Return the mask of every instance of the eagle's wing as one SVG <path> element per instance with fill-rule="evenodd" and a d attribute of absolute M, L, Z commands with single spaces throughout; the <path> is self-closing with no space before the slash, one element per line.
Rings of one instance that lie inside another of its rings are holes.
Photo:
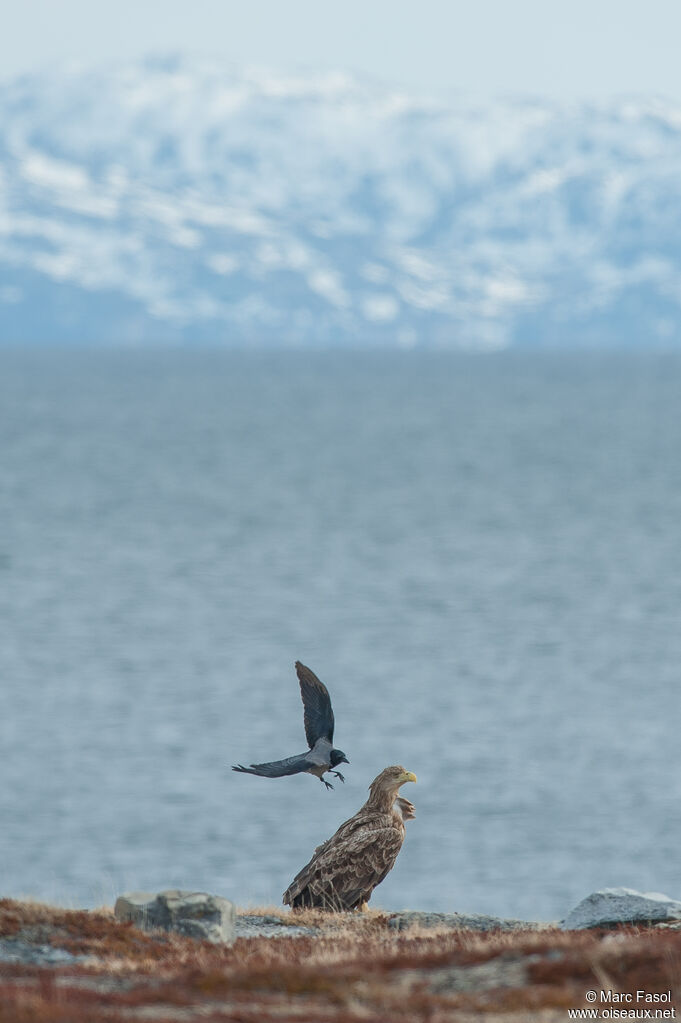
<path fill-rule="evenodd" d="M 358 820 L 354 827 L 334 836 L 318 848 L 311 860 L 299 873 L 284 894 L 283 901 L 288 904 L 310 905 L 332 909 L 351 909 L 368 900 L 374 888 L 382 881 L 393 866 L 403 842 L 404 834 L 403 827 L 397 827 L 384 817 L 363 822 Z"/>
<path fill-rule="evenodd" d="M 334 718 L 329 693 L 325 686 L 309 668 L 297 661 L 295 666 L 300 685 L 301 693 L 304 709 L 304 724 L 306 737 L 311 749 L 320 738 L 326 738 L 329 742 L 333 742 L 334 724 Z"/>
<path fill-rule="evenodd" d="M 309 759 L 306 753 L 279 760 L 280 761 L 252 764 L 248 768 L 241 765 L 231 767 L 234 771 L 268 777 L 280 777 L 304 772 L 315 766 L 314 761 Z"/>

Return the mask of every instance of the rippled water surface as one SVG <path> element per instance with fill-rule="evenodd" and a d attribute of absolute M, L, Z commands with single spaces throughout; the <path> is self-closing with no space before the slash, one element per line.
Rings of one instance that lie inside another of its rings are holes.
<path fill-rule="evenodd" d="M 125 889 L 202 888 L 248 903 L 273 903 L 318 844 L 359 807 L 371 780 L 385 764 L 402 763 L 420 778 L 405 791 L 418 807 L 395 869 L 373 898 L 382 907 L 473 911 L 553 919 L 600 885 L 626 885 L 681 896 L 681 775 L 678 769 L 681 648 L 681 358 L 669 355 L 252 354 L 159 352 L 24 352 L 0 351 L 0 750 L 0 895 L 29 894 L 70 904 L 99 905 Z M 233 774 L 229 765 L 289 755 L 305 749 L 295 658 L 309 664 L 330 687 L 336 714 L 336 741 L 352 761 L 333 793 L 308 776 L 268 780 Z"/>

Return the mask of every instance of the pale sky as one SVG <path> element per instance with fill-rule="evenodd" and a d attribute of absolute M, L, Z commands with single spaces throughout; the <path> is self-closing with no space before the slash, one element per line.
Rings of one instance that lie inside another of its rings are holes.
<path fill-rule="evenodd" d="M 563 100 L 602 99 L 629 94 L 662 95 L 681 101 L 681 0 L 375 0 L 169 0 L 6 0 L 0 36 L 0 78 L 72 59 L 89 66 L 152 53 L 180 52 L 216 55 L 233 64 L 259 64 L 282 70 L 338 70 L 362 73 L 383 82 L 428 92 L 457 91 L 476 96 L 539 95 Z"/>

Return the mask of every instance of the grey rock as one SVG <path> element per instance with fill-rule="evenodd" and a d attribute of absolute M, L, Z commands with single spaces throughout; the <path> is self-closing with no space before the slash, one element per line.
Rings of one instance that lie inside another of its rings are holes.
<path fill-rule="evenodd" d="M 681 919 L 681 902 L 676 901 L 663 894 L 653 892 L 643 893 L 632 889 L 620 887 L 603 889 L 591 894 L 583 900 L 572 910 L 561 924 L 562 930 L 578 930 L 623 923 L 649 923 Z"/>
<path fill-rule="evenodd" d="M 76 962 L 85 957 L 75 956 L 65 950 L 54 947 L 48 944 L 40 944 L 17 938 L 0 939 L 0 962 L 28 965 L 45 966 L 61 966 Z"/>
<path fill-rule="evenodd" d="M 205 893 L 176 890 L 167 890 L 157 894 L 134 892 L 123 894 L 116 900 L 114 911 L 116 918 L 122 921 L 131 921 L 143 930 L 160 929 L 177 932 L 185 936 L 217 943 L 231 944 L 236 936 L 234 904 L 227 899 Z"/>
<path fill-rule="evenodd" d="M 389 927 L 401 930 L 417 925 L 425 928 L 445 927 L 456 929 L 468 929 L 483 932 L 497 930 L 506 931 L 529 930 L 537 930 L 544 929 L 550 925 L 542 923 L 500 918 L 485 915 L 456 913 L 450 914 L 431 912 L 408 911 L 392 915 L 389 921 Z"/>
<path fill-rule="evenodd" d="M 305 926 L 293 925 L 282 919 L 271 915 L 247 914 L 236 917 L 236 938 L 269 937 L 287 937 L 310 936 L 318 933 L 320 928 Z"/>
<path fill-rule="evenodd" d="M 429 971 L 428 986 L 431 992 L 445 994 L 465 992 L 478 993 L 501 988 L 520 988 L 527 984 L 527 966 L 542 959 L 541 955 L 533 955 L 523 958 L 517 958 L 501 956 L 484 963 L 465 966 L 457 966 Z"/>

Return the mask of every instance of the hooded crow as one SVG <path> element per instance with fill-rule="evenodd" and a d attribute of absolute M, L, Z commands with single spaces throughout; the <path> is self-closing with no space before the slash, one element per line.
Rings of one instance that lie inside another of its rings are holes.
<path fill-rule="evenodd" d="M 304 727 L 309 748 L 307 752 L 277 761 L 257 764 L 232 766 L 234 771 L 272 778 L 306 772 L 318 777 L 328 789 L 333 789 L 332 785 L 323 778 L 324 773 L 329 772 L 344 782 L 343 774 L 334 769 L 341 763 L 349 763 L 344 753 L 333 747 L 334 717 L 329 694 L 325 686 L 309 668 L 296 660 L 295 666 L 300 685 L 301 695 L 304 708 Z"/>

